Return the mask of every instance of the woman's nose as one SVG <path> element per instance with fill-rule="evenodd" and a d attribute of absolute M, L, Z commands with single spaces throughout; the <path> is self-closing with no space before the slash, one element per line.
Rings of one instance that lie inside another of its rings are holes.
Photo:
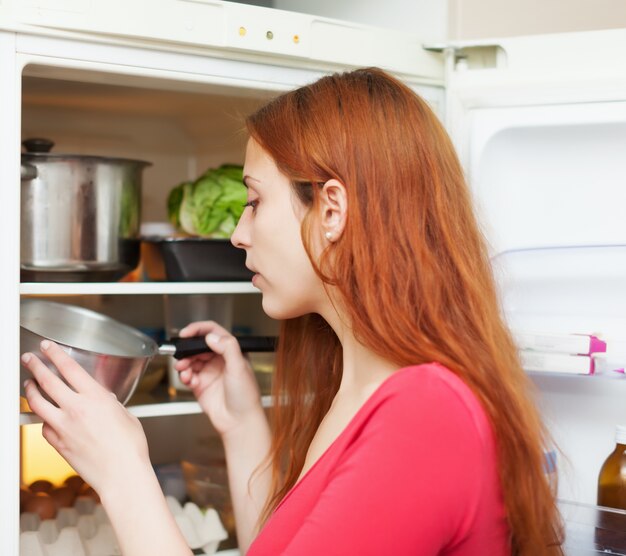
<path fill-rule="evenodd" d="M 248 217 L 246 213 L 250 211 L 244 210 L 230 239 L 233 246 L 239 248 L 244 249 L 250 246 L 249 229 L 249 224 L 247 223 Z"/>

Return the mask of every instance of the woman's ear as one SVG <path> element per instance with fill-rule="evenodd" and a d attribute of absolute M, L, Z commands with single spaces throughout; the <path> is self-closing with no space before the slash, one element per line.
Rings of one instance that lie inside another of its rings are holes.
<path fill-rule="evenodd" d="M 337 241 L 342 235 L 346 222 L 348 206 L 346 189 L 342 183 L 335 179 L 331 179 L 324 183 L 319 196 L 320 204 L 320 223 L 324 241 L 329 242 Z"/>

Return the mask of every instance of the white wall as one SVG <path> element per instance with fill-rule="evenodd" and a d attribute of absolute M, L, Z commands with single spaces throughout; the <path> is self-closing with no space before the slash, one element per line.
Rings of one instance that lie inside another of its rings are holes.
<path fill-rule="evenodd" d="M 497 37 L 544 33 L 567 32 L 626 27 L 626 1 L 622 0 L 446 0 L 449 8 L 449 36 L 453 39 L 464 39 Z"/>
<path fill-rule="evenodd" d="M 626 0 L 388 0 L 384 2 L 369 0 L 274 0 L 270 3 L 274 8 L 312 14 L 390 28 L 413 33 L 422 38 L 424 42 L 434 42 L 449 39 L 466 39 L 591 30 L 626 27 Z"/>
<path fill-rule="evenodd" d="M 444 41 L 448 31 L 448 0 L 388 0 L 384 1 L 362 0 L 274 0 L 273 7 L 279 9 L 311 14 L 393 29 L 412 33 L 422 38 L 424 42 Z"/>

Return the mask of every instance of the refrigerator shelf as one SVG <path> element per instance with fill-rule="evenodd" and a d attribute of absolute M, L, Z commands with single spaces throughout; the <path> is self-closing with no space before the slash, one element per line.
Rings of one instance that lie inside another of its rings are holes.
<path fill-rule="evenodd" d="M 148 295 L 175 294 L 239 294 L 260 293 L 250 282 L 114 282 L 50 283 L 33 283 L 20 283 L 20 294 L 25 295 Z"/>
<path fill-rule="evenodd" d="M 618 372 L 589 374 L 564 373 L 556 371 L 526 371 L 529 376 L 534 379 L 535 377 L 539 381 L 544 377 L 551 377 L 560 380 L 572 380 L 577 381 L 581 380 L 594 381 L 600 381 L 604 383 L 606 381 L 613 381 L 626 382 L 626 375 Z"/>
<path fill-rule="evenodd" d="M 502 306 L 509 325 L 513 330 L 540 330 L 546 333 L 580 333 L 596 335 L 604 340 L 622 340 L 626 329 L 626 297 L 623 292 L 626 279 L 626 244 L 604 245 L 559 246 L 513 250 L 501 253 L 491 259 L 500 293 Z"/>
<path fill-rule="evenodd" d="M 617 556 L 626 556 L 626 511 L 613 508 L 608 508 L 595 505 L 559 500 L 559 509 L 565 523 L 565 531 L 566 535 L 564 547 L 568 556 L 590 556 L 602 554 L 609 554 Z"/>
<path fill-rule="evenodd" d="M 128 407 L 129 412 L 139 418 L 141 418 L 201 414 L 202 410 L 196 401 L 160 401 L 160 402 L 148 404 L 134 405 Z M 33 413 L 27 412 L 20 412 L 20 425 L 25 425 L 41 423 L 41 419 Z M 263 408 L 268 408 L 272 406 L 272 401 L 271 396 L 267 395 L 261 398 Z"/>

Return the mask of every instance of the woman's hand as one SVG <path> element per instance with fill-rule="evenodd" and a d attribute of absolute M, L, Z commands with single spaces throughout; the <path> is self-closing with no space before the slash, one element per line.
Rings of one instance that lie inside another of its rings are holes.
<path fill-rule="evenodd" d="M 30 407 L 43 421 L 43 436 L 99 494 L 115 485 L 122 476 L 150 466 L 147 442 L 139 420 L 128 412 L 112 393 L 103 388 L 76 362 L 55 343 L 44 340 L 41 344 L 41 349 L 65 379 L 71 388 L 52 372 L 32 352 L 22 355 L 22 363 L 33 375 L 36 382 L 29 380 L 25 382 L 25 394 Z M 40 389 L 58 406 L 43 398 Z"/>
<path fill-rule="evenodd" d="M 250 364 L 242 354 L 237 340 L 225 329 L 212 321 L 204 321 L 190 324 L 178 333 L 182 337 L 204 336 L 207 344 L 213 352 L 199 355 L 178 361 L 174 367 L 180 372 L 180 380 L 190 387 L 203 410 L 209 417 L 217 431 L 223 436 L 230 434 L 251 419 L 264 418 L 261 407 L 259 389 Z"/>
<path fill-rule="evenodd" d="M 266 466 L 261 467 L 270 452 L 271 438 L 269 426 L 261 405 L 259 389 L 250 364 L 242 355 L 238 342 L 228 331 L 211 321 L 192 323 L 179 332 L 180 337 L 204 336 L 208 346 L 213 352 L 181 360 L 175 364 L 182 382 L 190 386 L 200 405 L 222 437 L 228 469 L 228 479 L 237 528 L 237 534 L 242 552 L 246 550 L 255 534 L 260 512 L 270 494 L 271 480 L 271 470 Z"/>

